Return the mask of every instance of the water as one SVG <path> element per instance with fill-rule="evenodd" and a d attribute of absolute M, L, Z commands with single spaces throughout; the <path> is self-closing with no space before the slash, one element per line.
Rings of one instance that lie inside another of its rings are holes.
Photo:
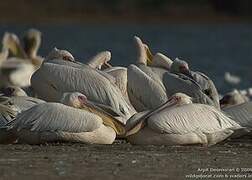
<path fill-rule="evenodd" d="M 252 24 L 222 24 L 200 25 L 190 25 L 186 24 L 180 25 L 162 25 L 158 24 L 146 25 L 127 24 L 89 25 L 51 25 L 35 26 L 43 32 L 43 39 L 42 46 L 39 53 L 44 56 L 55 46 L 59 48 L 66 49 L 72 52 L 76 58 L 83 60 L 83 62 L 97 52 L 103 50 L 110 50 L 112 53 L 112 64 L 126 66 L 135 61 L 136 54 L 134 45 L 132 40 L 134 35 L 140 36 L 144 41 L 148 43 L 153 52 L 159 51 L 166 54 L 171 58 L 179 57 L 186 60 L 190 65 L 192 70 L 204 72 L 212 78 L 220 92 L 223 93 L 233 88 L 237 88 L 244 89 L 252 86 L 252 73 L 251 69 L 252 65 Z M 0 26 L 0 36 L 6 31 L 14 32 L 21 36 L 26 29 L 34 26 L 10 25 L 12 26 Z M 235 86 L 228 85 L 224 80 L 224 74 L 226 70 L 241 77 L 242 81 L 239 85 Z"/>

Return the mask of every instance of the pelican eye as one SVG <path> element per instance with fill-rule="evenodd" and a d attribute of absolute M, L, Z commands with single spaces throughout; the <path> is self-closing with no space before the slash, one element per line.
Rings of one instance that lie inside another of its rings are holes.
<path fill-rule="evenodd" d="M 180 101 L 182 98 L 179 96 L 175 96 L 175 100 L 178 101 Z"/>
<path fill-rule="evenodd" d="M 68 56 L 63 56 L 63 60 L 68 61 L 74 61 L 72 57 Z"/>
<path fill-rule="evenodd" d="M 188 67 L 186 65 L 182 65 L 180 66 L 179 67 L 179 71 L 183 72 L 188 71 Z"/>
<path fill-rule="evenodd" d="M 78 96 L 79 101 L 83 102 L 83 103 L 87 101 L 87 98 L 84 96 Z"/>

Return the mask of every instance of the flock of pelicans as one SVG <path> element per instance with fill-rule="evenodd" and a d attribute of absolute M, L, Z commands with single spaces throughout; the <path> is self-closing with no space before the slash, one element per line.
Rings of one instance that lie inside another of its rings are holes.
<path fill-rule="evenodd" d="M 252 126 L 252 104 L 248 98 L 237 91 L 230 92 L 219 101 L 219 95 L 213 81 L 205 74 L 191 70 L 187 62 L 177 58 L 173 60 L 160 53 L 152 54 L 147 44 L 143 43 L 139 37 L 134 37 L 134 41 L 137 51 L 136 62 L 126 67 L 115 67 L 108 64 L 112 54 L 108 51 L 101 52 L 88 60 L 86 64 L 79 63 L 70 52 L 55 48 L 44 58 L 37 55 L 41 40 L 41 33 L 37 30 L 31 29 L 25 33 L 22 44 L 16 35 L 12 33 L 4 33 L 2 51 L 0 55 L 0 85 L 1 89 L 0 104 L 0 144 L 19 143 L 38 144 L 52 142 L 74 142 L 104 144 L 112 144 L 116 138 L 125 139 L 132 144 L 179 145 L 200 144 L 206 146 L 210 146 L 227 139 L 240 138 L 251 135 L 250 130 Z"/>

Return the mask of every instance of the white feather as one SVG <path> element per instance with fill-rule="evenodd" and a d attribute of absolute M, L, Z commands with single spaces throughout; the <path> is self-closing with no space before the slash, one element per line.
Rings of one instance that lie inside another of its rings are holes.
<path fill-rule="evenodd" d="M 196 131 L 200 131 L 204 133 L 211 133 L 229 128 L 237 128 L 241 126 L 226 116 L 215 108 L 211 106 L 200 104 L 187 104 L 189 105 L 184 105 L 170 109 L 166 109 L 162 111 L 157 114 L 155 114 L 148 118 L 147 122 L 149 127 L 155 131 L 160 133 L 179 134 L 185 134 Z"/>
<path fill-rule="evenodd" d="M 252 127 L 252 102 L 250 101 L 251 102 L 246 102 L 242 104 L 231 106 L 223 109 L 223 111 L 229 115 L 230 116 L 239 124 L 242 126 L 247 127 Z"/>
<path fill-rule="evenodd" d="M 44 63 L 38 71 L 33 75 L 32 80 L 32 86 L 41 98 L 50 101 L 57 101 L 61 97 L 62 93 L 67 92 L 71 92 L 75 91 L 80 92 L 86 95 L 89 100 L 112 107 L 118 114 L 121 114 L 129 118 L 133 112 L 134 112 L 127 103 L 119 89 L 116 85 L 112 83 L 104 76 L 96 70 L 91 68 L 87 66 L 83 66 L 80 69 L 78 65 L 69 66 L 50 63 Z M 65 62 L 60 62 L 63 64 Z"/>
<path fill-rule="evenodd" d="M 58 103 L 44 103 L 33 107 L 22 113 L 18 115 L 14 123 L 12 128 L 18 130 L 24 129 L 32 131 L 40 131 L 38 132 L 47 131 L 60 131 L 77 133 L 82 132 L 89 132 L 99 128 L 103 123 L 102 119 L 98 116 L 92 113 L 83 110 L 77 109 Z"/>

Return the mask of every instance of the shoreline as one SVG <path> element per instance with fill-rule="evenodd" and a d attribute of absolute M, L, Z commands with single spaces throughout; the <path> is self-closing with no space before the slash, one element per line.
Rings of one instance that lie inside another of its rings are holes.
<path fill-rule="evenodd" d="M 149 24 L 170 24 L 168 23 L 175 24 L 200 24 L 204 25 L 209 24 L 248 24 L 252 23 L 252 19 L 249 17 L 226 16 L 224 15 L 203 16 L 199 17 L 195 15 L 196 16 L 191 16 L 187 17 L 183 16 L 113 16 L 107 15 L 102 16 L 96 15 L 89 15 L 88 17 L 84 16 L 78 16 L 64 17 L 60 16 L 48 17 L 42 16 L 44 17 L 37 17 L 35 16 L 31 18 L 25 17 L 18 17 L 20 18 L 12 17 L 5 17 L 1 16 L 0 21 L 1 25 L 10 24 L 24 25 L 29 24 L 47 25 L 56 24 L 81 24 L 85 23 L 90 24 L 129 24 L 138 24 L 142 25 Z"/>

